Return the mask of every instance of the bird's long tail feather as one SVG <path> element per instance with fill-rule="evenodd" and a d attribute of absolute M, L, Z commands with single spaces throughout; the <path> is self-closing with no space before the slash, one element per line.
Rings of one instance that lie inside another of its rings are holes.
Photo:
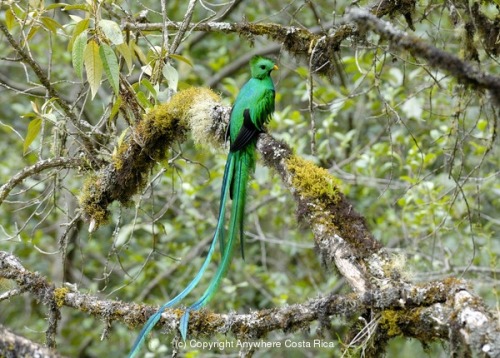
<path fill-rule="evenodd" d="M 235 159 L 235 164 L 233 181 L 231 186 L 232 190 L 232 203 L 230 223 L 227 240 L 218 269 L 209 286 L 206 290 L 201 298 L 192 305 L 186 309 L 180 321 L 180 331 L 184 340 L 186 340 L 190 312 L 204 307 L 210 300 L 220 284 L 229 266 L 231 260 L 235 238 L 239 230 L 242 235 L 242 229 L 243 224 L 246 198 L 246 189 L 250 170 L 251 154 L 252 147 L 247 149 L 240 151 L 234 153 Z"/>
<path fill-rule="evenodd" d="M 133 358 L 138 352 L 142 344 L 149 333 L 160 319 L 163 312 L 166 308 L 170 308 L 178 303 L 196 287 L 211 261 L 217 241 L 220 240 L 221 250 L 225 250 L 224 235 L 224 220 L 226 203 L 230 188 L 230 184 L 233 179 L 235 161 L 232 154 L 230 151 L 226 164 L 222 185 L 218 219 L 216 228 L 208 254 L 202 266 L 197 274 L 184 290 L 171 300 L 160 307 L 157 312 L 150 317 L 140 332 L 129 354 L 128 358 Z"/>

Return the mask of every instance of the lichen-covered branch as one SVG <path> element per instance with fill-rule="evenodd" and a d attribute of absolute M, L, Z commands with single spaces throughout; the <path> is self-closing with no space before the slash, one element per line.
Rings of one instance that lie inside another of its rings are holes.
<path fill-rule="evenodd" d="M 481 299 L 472 294 L 464 281 L 453 279 L 444 280 L 412 285 L 408 284 L 398 290 L 392 287 L 381 288 L 361 294 L 333 295 L 310 299 L 302 303 L 278 308 L 255 311 L 245 314 L 219 314 L 208 311 L 193 312 L 190 319 L 190 335 L 213 336 L 217 333 L 230 333 L 238 339 L 258 339 L 273 331 L 293 332 L 309 327 L 312 322 L 334 316 L 342 317 L 347 320 L 369 310 L 375 313 L 377 329 L 377 339 L 387 340 L 395 336 L 414 337 L 425 343 L 440 339 L 448 341 L 452 350 L 467 349 L 475 355 L 497 357 L 500 353 L 500 331 L 494 316 L 490 314 Z M 22 290 L 29 293 L 46 305 L 52 301 L 58 308 L 63 306 L 70 307 L 110 323 L 117 321 L 135 328 L 143 325 L 147 318 L 156 311 L 156 307 L 103 299 L 65 287 L 56 288 L 43 277 L 24 268 L 12 254 L 0 251 L 0 278 L 15 280 Z M 179 309 L 169 309 L 164 312 L 161 322 L 166 333 L 176 331 L 183 310 Z M 0 334 L 0 347 L 5 346 L 10 338 Z M 377 344 L 384 344 L 378 340 Z"/>
<path fill-rule="evenodd" d="M 481 11 L 482 6 L 487 4 L 478 1 L 474 1 L 470 4 L 459 0 L 451 0 L 446 6 L 449 10 L 451 20 L 456 28 L 463 26 L 464 31 L 463 34 L 464 41 L 462 47 L 465 59 L 474 61 L 480 63 L 480 58 L 479 54 L 481 50 L 477 46 L 481 46 L 484 51 L 491 57 L 497 57 L 500 53 L 500 48 L 498 45 L 498 40 L 500 37 L 500 22 L 496 16 L 491 19 L 485 14 L 488 13 L 487 6 L 484 7 L 485 12 Z"/>
<path fill-rule="evenodd" d="M 374 15 L 379 18 L 386 15 L 393 16 L 397 13 L 399 13 L 403 15 L 410 29 L 415 30 L 413 23 L 412 14 L 415 10 L 416 0 L 402 0 L 398 1 L 392 0 L 380 0 L 375 3 L 369 7 L 369 11 Z"/>
<path fill-rule="evenodd" d="M 304 57 L 311 63 L 311 68 L 314 73 L 325 75 L 331 77 L 335 70 L 334 59 L 334 52 L 338 51 L 341 41 L 345 39 L 352 34 L 352 28 L 349 26 L 339 26 L 332 35 L 319 34 L 301 27 L 287 26 L 271 23 L 250 23 L 246 22 L 236 23 L 212 22 L 203 22 L 188 26 L 189 31 L 217 32 L 228 33 L 236 33 L 245 38 L 251 38 L 255 36 L 264 36 L 282 45 L 285 50 L 295 56 Z M 125 30 L 138 31 L 162 31 L 164 24 L 160 23 L 136 23 L 126 22 L 123 26 Z M 167 22 L 166 27 L 170 30 L 178 30 L 182 27 L 182 22 Z M 308 59 L 312 54 L 312 49 L 315 49 L 313 59 Z"/>
<path fill-rule="evenodd" d="M 298 206 L 298 215 L 310 225 L 315 237 L 315 243 L 319 250 L 323 262 L 328 265 L 336 267 L 354 290 L 361 294 L 370 290 L 373 285 L 378 286 L 383 281 L 387 281 L 389 277 L 388 271 L 398 271 L 394 262 L 381 250 L 381 246 L 374 238 L 368 229 L 364 218 L 357 213 L 340 190 L 338 180 L 331 175 L 325 170 L 293 154 L 291 150 L 285 143 L 277 141 L 269 135 L 262 135 L 257 146 L 267 166 L 271 167 L 278 172 L 282 180 L 292 193 Z"/>
<path fill-rule="evenodd" d="M 55 336 L 57 328 L 57 324 L 60 319 L 60 315 L 59 306 L 56 301 L 55 286 L 51 284 L 43 277 L 37 273 L 33 273 L 25 269 L 16 257 L 6 252 L 0 251 L 0 278 L 14 280 L 17 284 L 21 292 L 29 292 L 44 305 L 48 308 L 49 312 L 48 326 L 46 332 L 46 342 L 48 347 L 55 348 Z"/>
<path fill-rule="evenodd" d="M 370 30 L 374 31 L 388 40 L 393 48 L 402 51 L 409 51 L 413 56 L 426 60 L 430 66 L 441 70 L 453 76 L 463 83 L 470 85 L 478 89 L 485 89 L 490 91 L 493 102 L 496 106 L 500 106 L 500 77 L 491 75 L 480 71 L 467 62 L 454 55 L 439 49 L 423 41 L 415 36 L 395 28 L 391 23 L 381 20 L 366 10 L 351 8 L 347 14 L 347 20 L 355 22 L 358 26 L 360 30 Z"/>
<path fill-rule="evenodd" d="M 272 23 L 247 23 L 203 22 L 190 25 L 188 31 L 236 33 L 245 38 L 252 38 L 256 36 L 264 36 L 275 42 L 292 55 L 305 58 L 310 65 L 312 73 L 324 75 L 331 77 L 335 72 L 335 55 L 343 41 L 357 34 L 354 24 L 360 29 L 368 28 L 387 38 L 395 48 L 411 52 L 414 56 L 425 59 L 432 67 L 443 70 L 463 82 L 474 86 L 478 89 L 488 89 L 497 105 L 500 105 L 500 78 L 487 74 L 476 69 L 469 63 L 452 54 L 439 49 L 418 38 L 403 31 L 397 29 L 390 23 L 379 19 L 386 15 L 392 16 L 398 13 L 404 17 L 410 29 L 414 30 L 412 15 L 415 9 L 416 2 L 412 0 L 397 1 L 387 0 L 380 0 L 364 9 L 350 8 L 347 13 L 344 24 L 330 29 L 328 34 L 315 32 L 301 27 L 289 26 Z M 471 15 L 475 24 L 466 24 L 467 33 L 474 35 L 472 27 L 476 27 L 484 40 L 485 49 L 488 53 L 496 55 L 498 34 L 500 33 L 500 25 L 489 20 L 485 15 L 480 12 L 478 3 L 474 3 L 471 8 Z M 170 30 L 179 30 L 183 27 L 183 22 L 151 23 L 138 23 L 126 22 L 123 26 L 125 30 L 136 31 L 161 31 L 165 27 Z"/>

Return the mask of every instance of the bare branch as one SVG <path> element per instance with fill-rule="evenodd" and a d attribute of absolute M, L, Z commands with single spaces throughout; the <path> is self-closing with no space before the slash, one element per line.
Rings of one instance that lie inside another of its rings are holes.
<path fill-rule="evenodd" d="M 67 168 L 82 168 L 89 167 L 89 164 L 82 158 L 69 158 L 61 157 L 59 158 L 53 158 L 41 161 L 31 166 L 25 168 L 16 174 L 6 183 L 0 187 L 0 205 L 1 205 L 12 189 L 21 183 L 25 179 L 29 177 L 37 174 L 45 170 L 54 168 L 58 168 L 62 169 Z"/>
<path fill-rule="evenodd" d="M 175 53 L 191 21 L 192 16 L 194 12 L 195 6 L 197 2 L 197 0 L 190 0 L 188 6 L 184 19 L 181 24 L 177 33 L 170 47 L 170 53 Z"/>

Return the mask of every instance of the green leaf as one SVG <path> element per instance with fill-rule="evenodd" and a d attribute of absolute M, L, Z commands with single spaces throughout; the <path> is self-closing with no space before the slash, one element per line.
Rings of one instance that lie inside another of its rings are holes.
<path fill-rule="evenodd" d="M 134 41 L 131 42 L 131 47 L 133 51 L 141 63 L 142 64 L 146 64 L 148 61 L 142 50 Z"/>
<path fill-rule="evenodd" d="M 116 46 L 116 48 L 123 57 L 130 73 L 132 70 L 132 65 L 133 67 L 132 58 L 132 52 L 130 46 L 126 43 L 125 42 L 121 44 Z"/>
<path fill-rule="evenodd" d="M 178 60 L 186 63 L 190 66 L 193 67 L 193 63 L 187 58 L 183 56 L 176 54 L 170 54 L 169 56 L 170 58 Z"/>
<path fill-rule="evenodd" d="M 116 45 L 120 45 L 124 42 L 122 32 L 119 25 L 115 22 L 110 20 L 100 20 L 98 26 L 99 26 L 106 37 L 106 38 L 110 40 L 112 44 Z"/>
<path fill-rule="evenodd" d="M 79 78 L 83 80 L 83 71 L 84 53 L 85 47 L 87 43 L 87 30 L 78 35 L 74 42 L 72 50 L 72 63 L 75 71 Z"/>
<path fill-rule="evenodd" d="M 88 11 L 90 10 L 90 5 L 84 4 L 68 4 L 70 5 L 66 5 L 64 8 L 65 11 L 75 10 Z"/>
<path fill-rule="evenodd" d="M 145 79 L 142 79 L 140 83 L 149 91 L 154 98 L 156 98 L 157 92 L 157 91 L 150 81 L 148 79 L 144 78 Z"/>
<path fill-rule="evenodd" d="M 40 18 L 45 27 L 53 33 L 57 33 L 57 29 L 59 29 L 63 28 L 61 24 L 52 18 L 43 16 Z"/>
<path fill-rule="evenodd" d="M 100 86 L 100 82 L 102 77 L 103 64 L 100 57 L 99 52 L 99 46 L 96 41 L 92 40 L 85 46 L 84 55 L 84 62 L 86 70 L 87 76 L 88 81 L 91 89 L 92 95 L 92 99 L 94 98 Z"/>
<path fill-rule="evenodd" d="M 167 63 L 163 68 L 162 72 L 165 79 L 166 79 L 169 88 L 175 91 L 177 90 L 178 80 L 179 76 L 177 71 L 174 67 Z"/>
<path fill-rule="evenodd" d="M 116 100 L 112 107 L 110 112 L 109 121 L 111 121 L 115 118 L 119 111 L 122 103 L 122 99 L 120 95 L 116 99 Z"/>
<path fill-rule="evenodd" d="M 12 29 L 16 23 L 15 18 L 10 8 L 8 8 L 5 12 L 5 20 L 8 30 L 12 30 Z"/>
<path fill-rule="evenodd" d="M 106 44 L 101 44 L 99 51 L 100 56 L 102 61 L 105 73 L 116 95 L 120 94 L 119 93 L 119 69 L 118 62 L 116 56 L 114 52 L 110 46 Z"/>
<path fill-rule="evenodd" d="M 28 31 L 27 39 L 28 41 L 32 39 L 33 37 L 38 31 L 40 27 L 38 26 L 32 26 L 29 32 Z"/>
<path fill-rule="evenodd" d="M 49 11 L 50 10 L 59 8 L 68 6 L 68 4 L 64 3 L 53 3 L 55 4 L 51 4 L 46 7 L 45 10 Z"/>
<path fill-rule="evenodd" d="M 42 120 L 41 118 L 37 116 L 37 117 L 30 121 L 29 126 L 28 124 L 27 134 L 24 141 L 23 148 L 23 153 L 26 153 L 29 148 L 31 144 L 36 138 L 41 130 Z"/>
<path fill-rule="evenodd" d="M 489 122 L 484 119 L 480 119 L 477 124 L 477 128 L 481 131 L 483 132 L 487 129 L 488 123 Z"/>
<path fill-rule="evenodd" d="M 140 91 L 136 93 L 137 99 L 141 105 L 142 106 L 145 108 L 151 108 L 152 106 L 151 102 L 149 101 L 147 97 L 143 92 Z"/>
<path fill-rule="evenodd" d="M 89 23 L 89 19 L 88 18 L 82 20 L 77 23 L 76 23 L 71 40 L 69 42 L 68 47 L 68 51 L 71 51 L 74 43 L 75 42 L 77 37 L 88 28 Z"/>

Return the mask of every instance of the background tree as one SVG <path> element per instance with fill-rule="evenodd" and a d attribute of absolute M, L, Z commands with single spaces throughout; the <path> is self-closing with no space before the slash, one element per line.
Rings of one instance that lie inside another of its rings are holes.
<path fill-rule="evenodd" d="M 500 155 L 497 140 L 500 87 L 498 64 L 499 11 L 494 2 L 363 2 L 297 1 L 165 2 L 86 1 L 77 4 L 43 1 L 1 1 L 0 6 L 0 94 L 1 165 L 0 210 L 1 337 L 0 352 L 40 350 L 41 354 L 105 356 L 111 351 L 123 356 L 146 318 L 161 303 L 182 289 L 200 267 L 216 222 L 219 191 L 225 158 L 222 140 L 230 104 L 248 76 L 248 60 L 255 54 L 275 56 L 281 69 L 275 76 L 278 111 L 258 145 L 262 157 L 249 190 L 246 263 L 236 256 L 221 290 L 209 306 L 211 311 L 193 315 L 190 335 L 202 341 L 232 340 L 309 342 L 317 338 L 336 347 L 290 348 L 282 354 L 387 354 L 473 355 L 497 356 L 500 351 L 498 326 L 499 180 Z M 177 335 L 153 335 L 149 349 L 158 356 L 177 353 Z M 278 354 L 284 350 L 234 348 L 214 349 L 215 353 Z M 178 311 L 165 313 L 164 330 L 176 332 Z M 188 351 L 204 353 L 200 347 L 186 347 Z M 198 297 L 204 288 L 202 284 L 191 298 Z"/>

